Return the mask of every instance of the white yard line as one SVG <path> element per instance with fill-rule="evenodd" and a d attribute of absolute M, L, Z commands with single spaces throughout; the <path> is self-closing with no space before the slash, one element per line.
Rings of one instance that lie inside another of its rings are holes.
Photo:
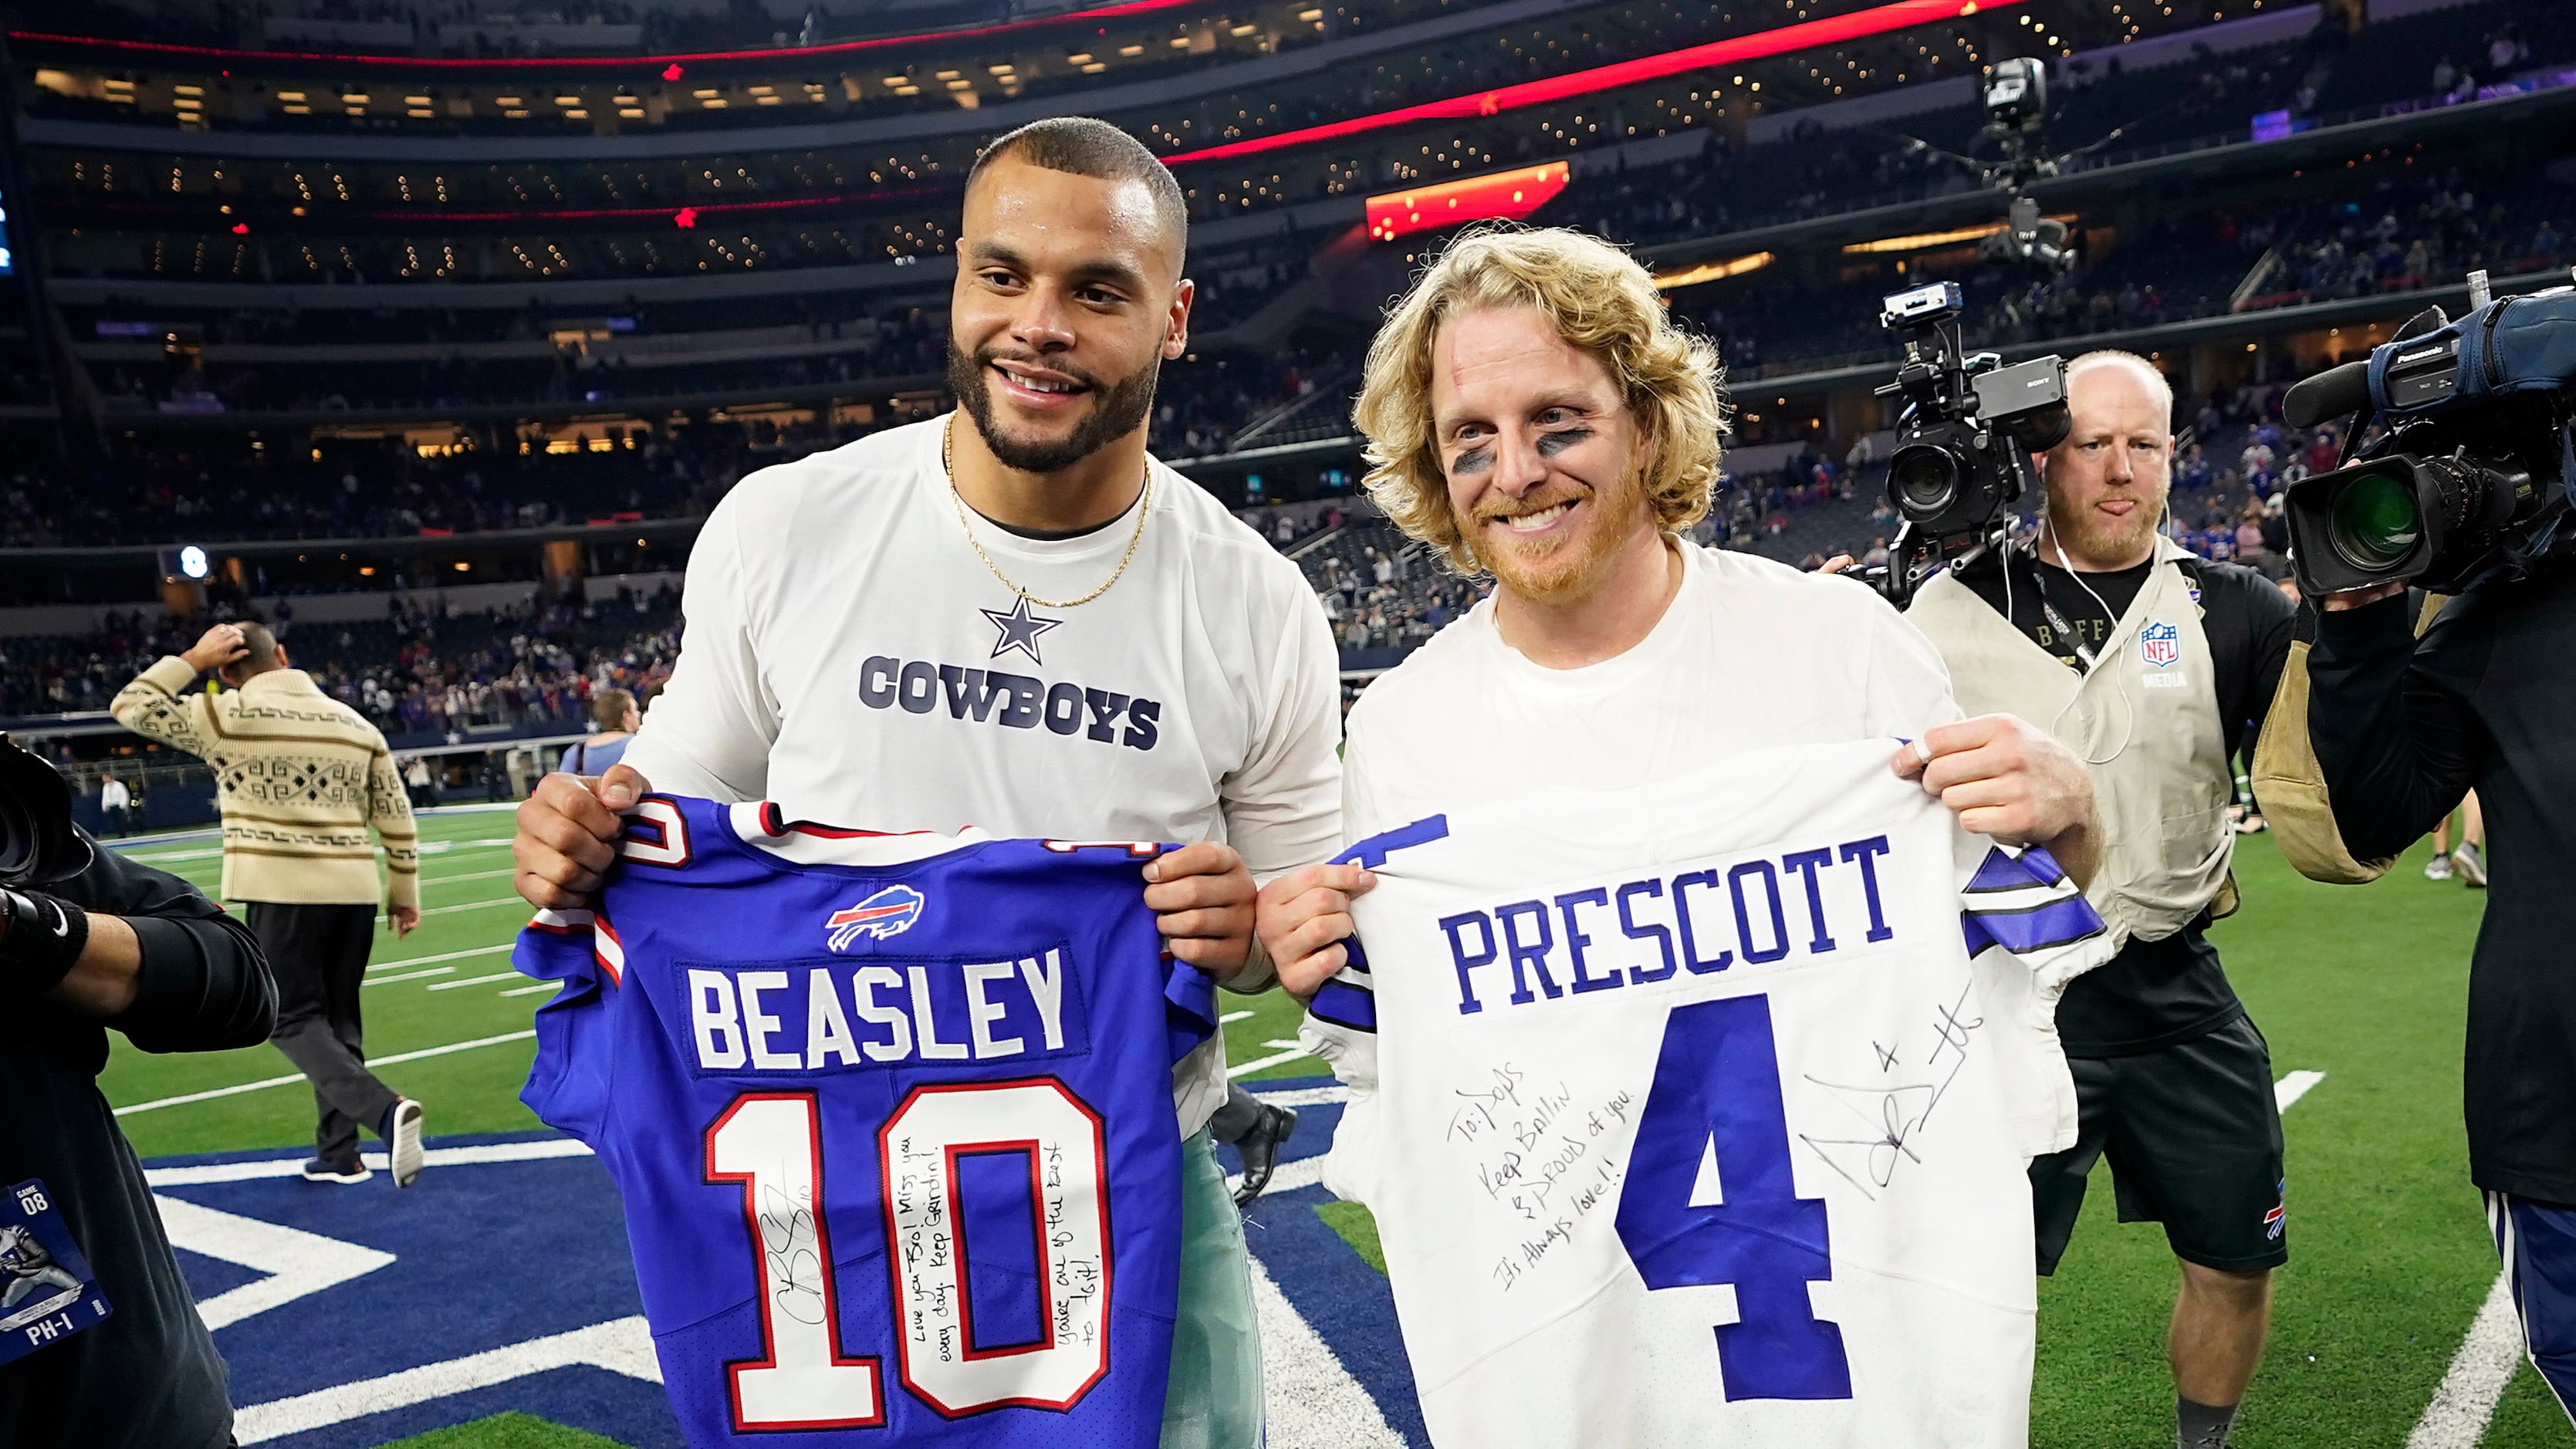
<path fill-rule="evenodd" d="M 361 982 L 362 986 L 370 987 L 453 973 L 453 966 L 442 966 L 417 971 L 405 972 L 382 976 L 371 976 Z"/>
<path fill-rule="evenodd" d="M 493 945 L 377 963 L 369 968 L 370 972 L 387 971 L 402 967 L 463 959 L 477 956 L 504 953 L 514 949 L 514 942 Z"/>
<path fill-rule="evenodd" d="M 1218 1020 L 1220 1025 L 1230 1024 L 1251 1018 L 1255 1013 L 1249 1010 L 1240 1010 L 1222 1014 Z"/>
<path fill-rule="evenodd" d="M 1302 1047 L 1296 1047 L 1292 1045 L 1292 1049 L 1242 1063 L 1228 1066 L 1229 1079 L 1238 1078 L 1251 1073 L 1305 1057 L 1309 1055 Z"/>
<path fill-rule="evenodd" d="M 2276 1110 L 2286 1111 L 2326 1078 L 2323 1071 L 2295 1070 L 2287 1074 L 2276 1083 Z"/>
<path fill-rule="evenodd" d="M 2483 1437 L 2496 1406 L 2523 1358 L 2524 1345 L 2507 1275 L 2499 1273 L 2437 1391 L 2405 1443 L 2405 1449 L 2473 1449 Z"/>
<path fill-rule="evenodd" d="M 507 897 L 429 908 L 420 912 L 423 917 L 484 909 L 506 905 L 525 910 L 532 910 L 522 898 L 513 895 Z"/>
<path fill-rule="evenodd" d="M 305 1082 L 302 1074 L 292 1074 L 143 1102 L 114 1109 L 114 1115 L 120 1117 L 175 1106 L 233 1096 L 270 1088 Z M 533 1028 L 371 1059 L 368 1065 L 372 1068 L 435 1057 L 535 1037 Z"/>
<path fill-rule="evenodd" d="M 646 1319 L 635 1316 L 242 1409 L 235 1418 L 235 1432 L 241 1445 L 255 1444 L 505 1383 L 561 1368 L 587 1365 L 659 1384 L 661 1377 Z"/>
<path fill-rule="evenodd" d="M 512 979 L 523 979 L 515 970 L 496 973 L 436 983 L 425 988 L 430 991 L 442 991 Z"/>
<path fill-rule="evenodd" d="M 531 985 L 505 990 L 497 994 L 503 997 L 513 997 L 557 990 L 563 983 L 557 981 L 540 981 Z"/>
<path fill-rule="evenodd" d="M 513 876 L 516 872 L 516 866 L 491 870 L 432 876 L 424 873 L 420 881 L 423 886 L 440 885 L 457 882 Z"/>
<path fill-rule="evenodd" d="M 554 1159 L 592 1155 L 592 1148 L 573 1138 L 544 1138 L 522 1141 L 427 1149 L 423 1155 L 424 1168 Z M 305 1160 L 301 1157 L 283 1157 L 224 1163 L 146 1169 L 147 1184 L 156 1189 L 294 1177 L 299 1174 Z M 362 1160 L 373 1169 L 384 1170 L 388 1159 L 380 1150 L 362 1153 Z"/>

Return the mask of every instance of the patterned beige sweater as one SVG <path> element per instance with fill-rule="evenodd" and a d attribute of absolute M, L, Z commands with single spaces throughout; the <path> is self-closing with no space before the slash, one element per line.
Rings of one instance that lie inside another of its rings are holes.
<path fill-rule="evenodd" d="M 110 711 L 124 727 L 206 759 L 216 776 L 224 849 L 222 895 L 235 901 L 418 905 L 419 891 L 417 831 L 409 802 L 382 734 L 359 713 L 322 692 L 301 669 L 276 669 L 254 676 L 237 689 L 212 694 L 191 691 L 197 673 L 187 661 L 173 655 L 156 662 L 116 695 Z M 369 826 L 384 845 L 388 875 L 380 891 Z"/>

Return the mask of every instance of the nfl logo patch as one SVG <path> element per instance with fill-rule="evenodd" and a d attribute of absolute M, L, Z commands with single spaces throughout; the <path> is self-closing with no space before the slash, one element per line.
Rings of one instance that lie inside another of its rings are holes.
<path fill-rule="evenodd" d="M 2161 621 L 2150 621 L 2139 633 L 2139 646 L 2141 657 L 2147 664 L 2160 668 L 2170 667 L 2179 660 L 2178 627 Z"/>
<path fill-rule="evenodd" d="M 826 919 L 827 944 L 834 952 L 846 952 L 863 936 L 884 939 L 908 930 L 920 918 L 925 902 L 921 893 L 905 885 L 891 885 L 850 907 L 832 912 Z"/>

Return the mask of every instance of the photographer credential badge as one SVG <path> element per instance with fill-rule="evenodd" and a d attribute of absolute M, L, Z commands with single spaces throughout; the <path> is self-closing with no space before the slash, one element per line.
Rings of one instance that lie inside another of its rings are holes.
<path fill-rule="evenodd" d="M 41 1180 L 31 1179 L 9 1188 L 6 1202 L 0 1202 L 0 1365 L 11 1363 L 97 1323 L 112 1312 Z"/>

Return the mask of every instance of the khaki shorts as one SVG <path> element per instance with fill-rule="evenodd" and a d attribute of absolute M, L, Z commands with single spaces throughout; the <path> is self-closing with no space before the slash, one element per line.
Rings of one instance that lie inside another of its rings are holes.
<path fill-rule="evenodd" d="M 1258 1449 L 1262 1442 L 1263 1404 L 1259 1330 L 1253 1305 L 1242 1225 L 1206 1130 L 1185 1139 L 1181 1152 L 1183 1225 L 1172 1358 L 1160 1442 L 1162 1449 Z"/>

